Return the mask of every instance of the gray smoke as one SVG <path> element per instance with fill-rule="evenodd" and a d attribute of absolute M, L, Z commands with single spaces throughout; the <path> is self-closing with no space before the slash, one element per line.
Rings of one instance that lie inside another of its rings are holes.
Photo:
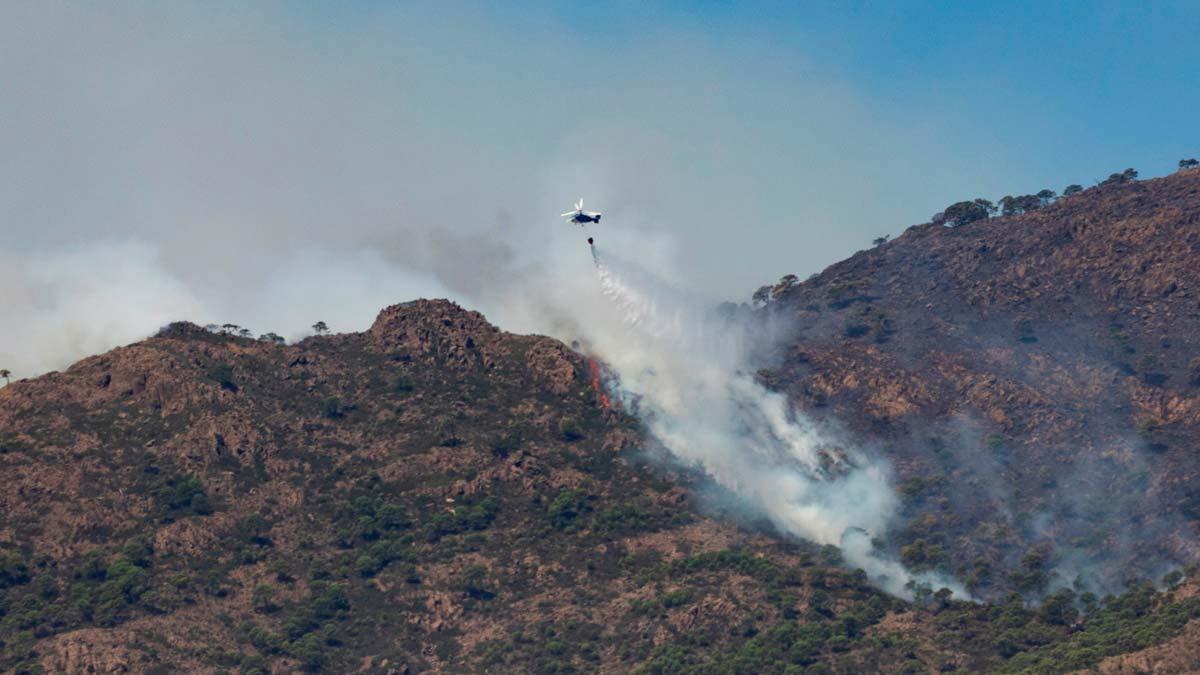
<path fill-rule="evenodd" d="M 349 9 L 302 4 L 110 3 L 6 3 L 0 27 L 0 273 L 5 283 L 0 290 L 0 366 L 27 377 L 152 333 L 166 320 L 224 321 L 294 337 L 319 318 L 338 330 L 362 330 L 387 303 L 423 295 L 451 295 L 467 303 L 520 286 L 563 249 L 556 215 L 580 196 L 605 213 L 604 240 L 657 269 L 671 252 L 691 262 L 667 277 L 710 295 L 736 295 L 787 272 L 806 273 L 859 247 L 882 226 L 924 216 L 998 172 L 993 150 L 986 165 L 951 148 L 962 146 L 927 107 L 885 107 L 795 53 L 786 62 L 745 42 L 714 43 L 691 27 L 671 24 L 628 35 L 617 50 L 609 40 L 563 40 L 576 26 L 558 12 L 533 12 L 514 20 L 513 10 L 476 3 L 383 3 Z M 38 274 L 69 260 L 87 284 Z M 656 232 L 636 243 L 608 225 Z"/>
<path fill-rule="evenodd" d="M 956 582 L 927 575 L 912 575 L 895 561 L 872 548 L 871 538 L 886 534 L 898 506 L 885 462 L 840 442 L 795 409 L 782 394 L 767 390 L 751 376 L 751 354 L 763 337 L 757 328 L 713 311 L 710 304 L 684 294 L 635 265 L 603 252 L 596 256 L 600 294 L 606 302 L 574 303 L 575 307 L 587 306 L 587 317 L 580 317 L 587 343 L 619 374 L 619 390 L 629 406 L 634 406 L 650 432 L 682 461 L 695 465 L 720 484 L 762 512 L 786 532 L 809 541 L 841 547 L 848 564 L 861 568 L 887 591 L 906 596 L 909 581 L 952 587 L 960 596 L 966 594 Z"/>

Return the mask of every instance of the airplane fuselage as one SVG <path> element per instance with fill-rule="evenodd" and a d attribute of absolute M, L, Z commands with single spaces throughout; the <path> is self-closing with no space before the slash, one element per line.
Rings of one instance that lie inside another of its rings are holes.
<path fill-rule="evenodd" d="M 599 214 L 592 216 L 580 213 L 575 215 L 571 218 L 571 222 L 582 225 L 588 223 L 599 223 L 600 221 L 601 215 Z"/>

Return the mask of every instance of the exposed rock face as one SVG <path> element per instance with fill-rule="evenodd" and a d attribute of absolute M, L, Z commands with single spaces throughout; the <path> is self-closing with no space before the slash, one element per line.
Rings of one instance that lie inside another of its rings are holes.
<path fill-rule="evenodd" d="M 478 312 L 465 310 L 453 303 L 442 300 L 418 300 L 392 306 L 381 311 L 370 331 L 374 347 L 398 360 L 413 358 L 427 358 L 447 367 L 463 369 L 490 369 L 513 349 L 509 341 Z M 561 395 L 576 387 L 581 363 L 580 356 L 556 340 L 532 336 L 516 340 L 517 349 L 525 352 L 525 365 L 551 392 Z"/>
<path fill-rule="evenodd" d="M 399 359 L 417 357 L 430 358 L 445 366 L 453 368 L 493 368 L 501 355 L 499 351 L 500 333 L 480 313 L 463 309 L 456 304 L 445 301 L 418 300 L 389 307 L 381 311 L 370 331 L 373 344 L 381 353 L 394 354 Z"/>
<path fill-rule="evenodd" d="M 90 629 L 72 632 L 57 637 L 49 647 L 49 652 L 41 662 L 46 671 L 73 675 L 135 673 L 148 671 L 156 661 L 143 652 L 127 647 L 132 636 L 126 632 Z"/>
<path fill-rule="evenodd" d="M 536 374 L 550 391 L 560 395 L 565 394 L 577 385 L 579 356 L 557 341 L 546 339 L 539 339 L 529 346 L 526 355 L 526 364 L 530 371 Z"/>

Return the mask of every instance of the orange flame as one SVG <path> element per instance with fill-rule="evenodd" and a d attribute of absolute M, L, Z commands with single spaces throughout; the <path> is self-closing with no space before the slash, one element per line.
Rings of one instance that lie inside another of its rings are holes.
<path fill-rule="evenodd" d="M 602 371 L 595 357 L 588 356 L 588 362 L 591 388 L 596 392 L 601 407 L 607 410 L 612 406 L 608 396 L 603 387 L 602 380 Z"/>

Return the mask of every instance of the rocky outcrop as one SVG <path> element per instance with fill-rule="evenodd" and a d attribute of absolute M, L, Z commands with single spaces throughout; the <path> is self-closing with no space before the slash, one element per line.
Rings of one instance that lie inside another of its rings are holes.
<path fill-rule="evenodd" d="M 526 351 L 526 367 L 553 393 L 562 395 L 567 393 L 577 386 L 577 379 L 579 375 L 580 357 L 558 341 L 546 338 L 535 338 Z"/>
<path fill-rule="evenodd" d="M 399 360 L 410 358 L 425 358 L 454 369 L 493 368 L 505 354 L 500 345 L 500 332 L 478 312 L 465 310 L 453 302 L 442 300 L 418 300 L 388 307 L 380 312 L 369 333 L 374 348 Z"/>
<path fill-rule="evenodd" d="M 136 642 L 133 634 L 126 631 L 117 631 L 98 629 L 85 629 L 59 635 L 47 647 L 47 653 L 41 658 L 41 664 L 45 671 L 67 675 L 100 675 L 134 673 L 143 673 L 162 663 L 146 652 L 130 645 Z"/>

